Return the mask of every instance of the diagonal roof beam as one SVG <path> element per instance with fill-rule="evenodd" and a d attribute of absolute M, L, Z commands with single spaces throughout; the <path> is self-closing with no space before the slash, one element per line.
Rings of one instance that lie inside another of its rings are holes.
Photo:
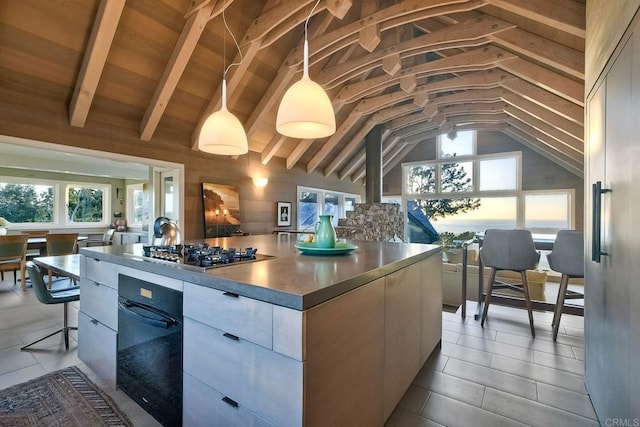
<path fill-rule="evenodd" d="M 99 81 L 123 10 L 125 5 L 125 0 L 101 0 L 93 25 L 91 33 L 69 107 L 69 120 L 71 126 L 84 127 L 93 99 Z"/>
<path fill-rule="evenodd" d="M 196 46 L 209 20 L 223 11 L 223 2 L 213 0 L 196 9 L 193 13 L 187 13 L 187 19 L 157 86 L 141 122 L 140 129 L 140 140 L 149 141 L 152 137 Z M 234 0 L 230 0 L 226 2 L 227 9 Z"/>

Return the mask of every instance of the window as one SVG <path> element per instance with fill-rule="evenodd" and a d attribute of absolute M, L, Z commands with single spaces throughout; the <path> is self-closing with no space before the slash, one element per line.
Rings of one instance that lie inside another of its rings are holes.
<path fill-rule="evenodd" d="M 105 213 L 103 200 L 104 193 L 103 186 L 89 185 L 67 185 L 65 191 L 67 211 L 66 219 L 68 223 L 75 223 L 79 224 L 88 223 L 102 223 L 105 217 Z"/>
<path fill-rule="evenodd" d="M 565 190 L 557 191 L 533 191 L 524 193 L 524 209 L 525 227 L 540 233 L 552 232 L 559 229 L 567 229 L 572 227 L 573 222 L 574 210 L 572 205 L 573 195 L 573 191 Z"/>
<path fill-rule="evenodd" d="M 25 184 L 9 182 L 0 182 L 0 216 L 5 217 L 11 224 L 30 223 L 48 224 L 54 222 L 54 187 L 50 185 Z"/>
<path fill-rule="evenodd" d="M 54 227 L 61 227 L 76 225 L 106 226 L 109 222 L 110 202 L 110 186 L 105 184 L 79 183 L 72 184 L 53 180 L 37 180 L 28 178 L 0 177 L 0 215 L 6 218 L 14 225 L 26 229 L 39 226 Z"/>
<path fill-rule="evenodd" d="M 346 212 L 354 209 L 355 203 L 360 203 L 360 196 L 352 194 L 305 187 L 298 187 L 297 229 L 301 231 L 312 230 L 319 220 L 319 215 L 333 215 L 333 222 L 334 226 L 338 224 L 338 219 L 346 216 Z"/>
<path fill-rule="evenodd" d="M 461 132 L 454 141 L 443 135 L 438 140 L 438 158 L 432 161 L 403 164 L 403 205 L 414 202 L 440 234 L 444 232 L 458 234 L 469 232 L 480 232 L 490 228 L 527 228 L 539 233 L 551 233 L 574 226 L 574 190 L 521 191 L 521 152 L 475 155 L 475 137 Z"/>
<path fill-rule="evenodd" d="M 141 227 L 144 223 L 148 223 L 149 217 L 149 213 L 148 206 L 145 202 L 143 184 L 131 184 L 127 186 L 127 218 L 130 226 L 135 227 Z"/>

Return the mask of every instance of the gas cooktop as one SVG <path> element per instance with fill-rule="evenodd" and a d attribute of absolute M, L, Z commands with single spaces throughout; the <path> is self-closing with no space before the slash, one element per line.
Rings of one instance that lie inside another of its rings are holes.
<path fill-rule="evenodd" d="M 189 269 L 200 271 L 245 263 L 266 260 L 274 257 L 268 255 L 258 254 L 256 248 L 249 247 L 240 249 L 234 248 L 223 248 L 219 246 L 210 246 L 206 243 L 186 243 L 188 244 L 172 245 L 167 246 L 161 245 L 157 245 L 143 246 L 143 259 L 147 261 L 164 263 L 176 265 Z"/>

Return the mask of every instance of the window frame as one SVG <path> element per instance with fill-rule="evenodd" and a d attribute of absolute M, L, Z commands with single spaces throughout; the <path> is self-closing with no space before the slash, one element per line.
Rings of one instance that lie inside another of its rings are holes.
<path fill-rule="evenodd" d="M 99 227 L 106 227 L 110 225 L 111 199 L 111 185 L 86 181 L 64 181 L 58 180 L 23 177 L 7 176 L 0 176 L 0 182 L 22 185 L 45 186 L 53 187 L 53 214 L 51 222 L 13 222 L 11 228 L 18 230 L 26 230 L 48 228 L 64 228 L 69 229 L 76 228 Z M 67 219 L 68 199 L 68 187 L 89 187 L 103 191 L 102 222 L 72 222 Z"/>
<path fill-rule="evenodd" d="M 325 193 L 336 194 L 338 195 L 338 214 L 336 218 L 334 218 L 334 225 L 337 224 L 337 219 L 346 217 L 345 204 L 345 197 L 354 198 L 356 203 L 361 203 L 361 196 L 354 193 L 350 193 L 327 189 L 323 189 L 305 186 L 297 186 L 296 199 L 296 231 L 310 231 L 309 227 L 301 228 L 299 220 L 300 206 L 300 195 L 302 192 L 317 193 L 317 215 L 322 215 L 324 208 Z M 319 219 L 317 216 L 314 225 Z"/>
<path fill-rule="evenodd" d="M 128 224 L 126 225 L 129 227 L 142 227 L 144 222 L 140 221 L 140 222 L 135 221 L 135 208 L 136 210 L 135 201 L 135 191 L 142 191 L 144 199 L 144 183 L 138 183 L 136 184 L 130 184 L 126 185 L 126 216 Z"/>

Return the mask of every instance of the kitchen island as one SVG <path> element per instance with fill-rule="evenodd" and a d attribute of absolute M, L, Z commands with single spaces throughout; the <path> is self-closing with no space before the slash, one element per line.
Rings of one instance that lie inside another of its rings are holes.
<path fill-rule="evenodd" d="M 252 247 L 271 257 L 263 260 L 203 270 L 166 262 L 156 262 L 144 257 L 142 244 L 81 249 L 81 296 L 79 322 L 79 357 L 101 377 L 115 385 L 118 321 L 118 283 L 120 275 L 136 278 L 183 292 L 184 337 L 183 342 L 183 417 L 185 425 L 210 425 L 214 419 L 221 425 L 383 425 L 422 366 L 441 338 L 441 266 L 440 247 L 431 245 L 371 242 L 355 242 L 359 248 L 345 256 L 310 256 L 301 254 L 294 246 L 295 237 L 265 235 L 208 239 L 208 244 L 239 248 Z"/>

